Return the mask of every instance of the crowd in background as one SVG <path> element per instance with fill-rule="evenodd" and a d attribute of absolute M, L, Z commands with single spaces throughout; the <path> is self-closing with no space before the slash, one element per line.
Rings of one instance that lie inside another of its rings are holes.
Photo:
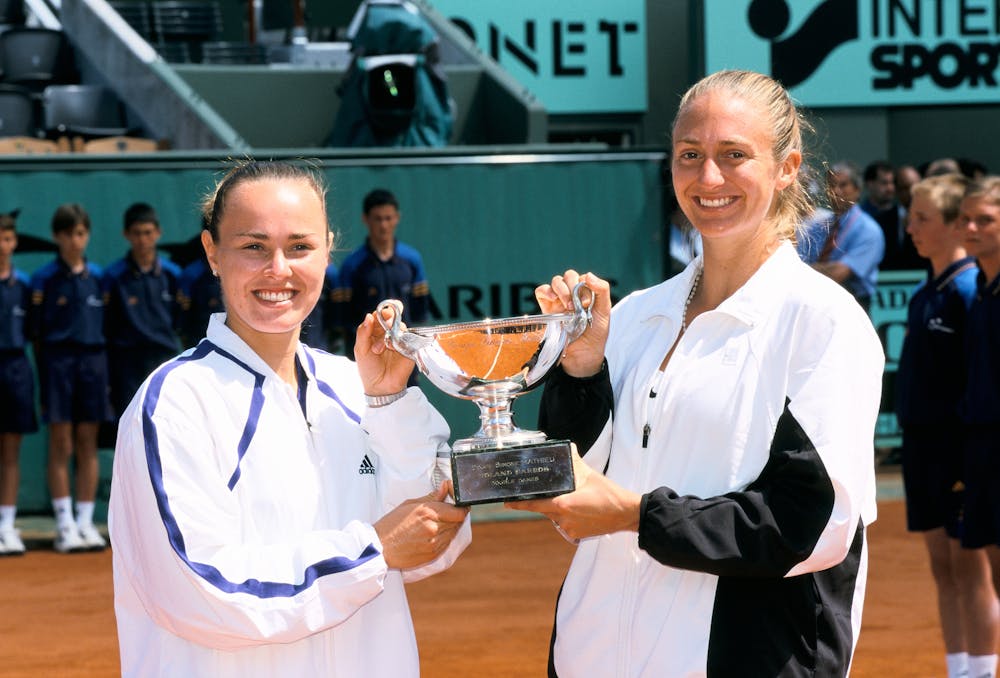
<path fill-rule="evenodd" d="M 848 161 L 833 164 L 826 175 L 831 211 L 817 214 L 799 247 L 803 259 L 847 288 L 866 310 L 871 302 L 880 271 L 923 270 L 927 275 L 910 294 L 905 335 L 893 387 L 885 394 L 896 413 L 903 443 L 891 460 L 902 463 L 908 530 L 921 535 L 925 543 L 935 583 L 948 677 L 995 676 L 1000 622 L 996 592 L 1000 587 L 1000 489 L 997 485 L 997 435 L 1000 422 L 1000 372 L 997 368 L 1000 310 L 997 303 L 1000 267 L 1000 179 L 989 176 L 981 163 L 943 158 L 918 168 L 873 162 L 862 171 Z"/>
<path fill-rule="evenodd" d="M 114 445 L 115 424 L 147 376 L 158 366 L 202 340 L 212 314 L 225 310 L 218 272 L 211 269 L 204 255 L 182 268 L 157 251 L 162 229 L 154 207 L 138 202 L 124 210 L 122 235 L 129 245 L 124 257 L 102 267 L 85 256 L 91 232 L 90 216 L 82 205 L 71 203 L 58 206 L 50 223 L 58 254 L 30 276 L 14 267 L 13 256 L 17 247 L 16 213 L 0 216 L 0 360 L 0 555 L 22 554 L 26 549 L 15 524 L 20 477 L 19 454 L 23 436 L 38 431 L 39 417 L 48 430 L 47 481 L 57 528 L 54 549 L 64 553 L 105 549 L 107 542 L 93 521 L 99 474 L 97 449 Z M 397 298 L 404 302 L 404 321 L 415 325 L 426 320 L 429 288 L 420 252 L 395 238 L 401 215 L 397 198 L 385 189 L 374 189 L 364 199 L 361 217 L 369 232 L 365 242 L 347 255 L 340 269 L 330 263 L 320 299 L 302 326 L 302 341 L 315 348 L 353 356 L 354 329 L 382 299 Z"/>

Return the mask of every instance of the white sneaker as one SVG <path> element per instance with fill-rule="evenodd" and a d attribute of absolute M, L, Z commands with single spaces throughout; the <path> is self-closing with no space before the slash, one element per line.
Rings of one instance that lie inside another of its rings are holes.
<path fill-rule="evenodd" d="M 91 551 L 100 551 L 105 549 L 107 544 L 104 538 L 93 524 L 77 525 L 85 550 Z"/>
<path fill-rule="evenodd" d="M 0 529 L 0 552 L 4 555 L 20 555 L 25 553 L 25 547 L 20 537 L 19 531 L 14 528 L 9 528 L 5 529 Z"/>
<path fill-rule="evenodd" d="M 87 548 L 79 531 L 75 523 L 58 528 L 54 543 L 54 548 L 57 552 L 64 553 L 82 552 Z"/>

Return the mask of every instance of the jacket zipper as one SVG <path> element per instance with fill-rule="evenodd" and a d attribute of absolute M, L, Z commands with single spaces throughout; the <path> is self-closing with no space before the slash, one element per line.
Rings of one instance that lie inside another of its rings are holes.
<path fill-rule="evenodd" d="M 648 397 L 644 399 L 643 408 L 643 413 L 644 425 L 642 431 L 642 448 L 647 450 L 649 438 L 651 433 L 651 427 L 649 415 L 649 408 L 652 402 L 663 388 L 664 370 L 658 370 L 654 376 L 650 386 Z"/>

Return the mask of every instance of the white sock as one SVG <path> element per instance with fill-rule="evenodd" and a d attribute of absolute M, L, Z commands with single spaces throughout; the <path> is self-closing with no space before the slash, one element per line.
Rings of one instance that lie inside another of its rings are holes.
<path fill-rule="evenodd" d="M 67 496 L 52 499 L 52 505 L 54 510 L 57 526 L 60 528 L 73 525 L 73 518 L 71 498 Z"/>
<path fill-rule="evenodd" d="M 16 505 L 0 505 L 0 530 L 13 529 L 16 515 Z"/>
<path fill-rule="evenodd" d="M 957 653 L 950 653 L 945 656 L 948 678 L 968 678 L 968 664 L 969 656 L 967 652 L 961 652 Z"/>
<path fill-rule="evenodd" d="M 969 678 L 995 678 L 997 665 L 997 654 L 990 655 L 970 655 L 968 659 L 968 674 Z"/>
<path fill-rule="evenodd" d="M 93 524 L 93 517 L 95 506 L 95 502 L 85 502 L 79 501 L 76 503 L 77 519 L 77 525 L 81 527 Z"/>

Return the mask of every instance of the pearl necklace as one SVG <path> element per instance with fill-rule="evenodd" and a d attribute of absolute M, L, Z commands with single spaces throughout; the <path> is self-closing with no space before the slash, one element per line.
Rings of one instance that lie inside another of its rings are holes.
<path fill-rule="evenodd" d="M 688 326 L 687 319 L 689 306 L 697 291 L 703 272 L 703 267 L 695 275 L 691 289 L 684 303 L 682 314 L 682 318 L 680 330 L 680 334 L 684 334 Z"/>

